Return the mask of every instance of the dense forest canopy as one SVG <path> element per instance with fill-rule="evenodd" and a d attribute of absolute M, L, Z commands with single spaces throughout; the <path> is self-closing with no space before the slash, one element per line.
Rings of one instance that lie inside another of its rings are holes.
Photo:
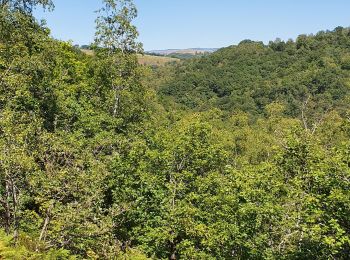
<path fill-rule="evenodd" d="M 138 33 L 132 22 L 138 13 L 132 0 L 103 0 L 96 24 L 96 40 L 92 45 L 93 55 L 87 55 L 69 43 L 53 39 L 48 28 L 32 16 L 33 8 L 53 8 L 53 2 L 45 0 L 0 0 L 0 258 L 5 259 L 348 259 L 350 252 L 350 138 L 350 29 L 341 27 L 314 35 L 301 35 L 294 41 L 276 40 L 267 44 L 245 40 L 238 45 L 221 49 L 214 53 L 155 68 L 139 65 L 136 55 L 142 51 L 142 45 L 137 40 Z"/>
<path fill-rule="evenodd" d="M 243 41 L 238 45 L 222 49 L 211 55 L 198 59 L 194 59 L 190 62 L 178 65 L 171 80 L 163 84 L 160 91 L 166 97 L 173 97 L 176 103 L 182 104 L 197 111 L 201 111 L 211 107 L 216 107 L 226 111 L 231 111 L 241 110 L 254 115 L 264 114 L 264 107 L 273 102 L 278 102 L 285 105 L 287 115 L 294 117 L 300 116 L 303 103 L 309 100 L 315 111 L 320 113 L 335 108 L 345 111 L 349 102 L 349 65 L 350 29 L 338 27 L 334 31 L 320 32 L 313 36 L 300 35 L 295 42 L 291 40 L 284 42 L 278 39 L 266 46 L 261 42 L 255 42 L 247 40 Z"/>

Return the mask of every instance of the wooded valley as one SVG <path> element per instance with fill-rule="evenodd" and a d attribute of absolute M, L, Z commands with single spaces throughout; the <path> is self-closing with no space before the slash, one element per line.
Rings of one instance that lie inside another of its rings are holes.
<path fill-rule="evenodd" d="M 55 11 L 51 0 L 0 0 L 0 259 L 350 259 L 350 29 L 341 27 L 311 35 L 300 35 L 296 40 L 284 41 L 278 39 L 267 44 L 246 40 L 213 53 L 160 66 L 139 65 L 138 55 L 142 54 L 142 45 L 137 41 L 138 33 L 132 22 L 137 15 L 136 7 L 131 0 L 103 0 L 96 24 L 96 40 L 90 47 L 93 54 L 88 55 L 70 43 L 53 39 L 47 26 L 33 17 L 33 8 L 40 7 Z"/>

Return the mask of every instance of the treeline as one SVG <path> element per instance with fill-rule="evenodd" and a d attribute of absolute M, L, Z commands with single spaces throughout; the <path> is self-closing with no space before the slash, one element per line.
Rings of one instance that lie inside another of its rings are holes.
<path fill-rule="evenodd" d="M 88 56 L 70 44 L 52 39 L 47 28 L 32 17 L 34 6 L 52 7 L 52 3 L 46 0 L 26 1 L 0 1 L 0 199 L 1 207 L 0 258 L 13 259 L 347 259 L 350 253 L 350 124 L 348 103 L 349 91 L 346 47 L 348 43 L 348 28 L 306 37 L 300 36 L 296 42 L 273 42 L 268 46 L 248 41 L 201 58 L 152 70 L 138 64 L 136 54 L 141 50 L 136 29 L 131 23 L 138 13 L 131 1 L 103 1 L 96 25 L 96 42 L 92 45 L 95 55 Z"/>
<path fill-rule="evenodd" d="M 178 64 L 171 79 L 161 86 L 160 93 L 167 98 L 171 98 L 174 102 L 185 106 L 196 111 L 206 110 L 212 106 L 230 112 L 238 110 L 244 111 L 256 116 L 264 114 L 264 107 L 273 102 L 279 102 L 286 106 L 286 115 L 294 117 L 300 116 L 304 103 L 308 102 L 308 107 L 316 113 L 321 114 L 334 108 L 345 110 L 349 108 L 349 56 L 348 51 L 350 44 L 350 29 L 339 27 L 332 31 L 320 32 L 313 36 L 300 35 L 295 41 L 290 40 L 286 42 L 277 40 L 265 46 L 262 42 L 255 42 L 247 40 L 243 41 L 238 45 L 222 49 L 213 54 L 191 62 Z"/>

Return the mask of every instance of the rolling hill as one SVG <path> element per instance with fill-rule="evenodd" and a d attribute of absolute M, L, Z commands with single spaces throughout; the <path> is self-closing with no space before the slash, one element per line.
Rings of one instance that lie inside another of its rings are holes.
<path fill-rule="evenodd" d="M 158 66 L 163 66 L 166 64 L 173 62 L 178 62 L 181 60 L 179 59 L 170 57 L 162 56 L 146 55 L 148 54 L 143 55 L 139 54 L 138 57 L 139 62 L 141 65 Z"/>
<path fill-rule="evenodd" d="M 173 62 L 178 62 L 181 60 L 176 58 L 163 56 L 159 56 L 146 54 L 142 55 L 143 54 L 139 54 L 137 55 L 139 63 L 139 64 L 143 65 L 154 66 L 163 66 L 166 64 Z M 94 53 L 92 50 L 86 49 L 81 49 L 81 51 L 87 55 L 94 55 Z"/>
<path fill-rule="evenodd" d="M 145 52 L 147 53 L 152 53 L 167 56 L 167 55 L 176 54 L 193 54 L 191 55 L 207 53 L 212 53 L 218 50 L 218 48 L 189 48 L 187 49 L 175 49 L 157 50 L 153 50 Z"/>
<path fill-rule="evenodd" d="M 221 49 L 212 54 L 204 56 L 198 59 L 192 59 L 175 68 L 174 78 L 167 82 L 160 88 L 161 95 L 171 97 L 177 103 L 192 109 L 201 111 L 209 107 L 216 107 L 226 111 L 244 111 L 256 115 L 265 113 L 265 107 L 273 102 L 279 102 L 285 105 L 285 113 L 294 117 L 300 116 L 303 104 L 308 100 L 314 111 L 321 112 L 336 108 L 343 109 L 348 106 L 350 74 L 350 58 L 348 52 L 350 44 L 350 29 L 338 27 L 332 31 L 322 31 L 314 35 L 301 35 L 294 41 L 274 41 L 267 45 L 257 42 L 246 40 L 237 45 Z"/>

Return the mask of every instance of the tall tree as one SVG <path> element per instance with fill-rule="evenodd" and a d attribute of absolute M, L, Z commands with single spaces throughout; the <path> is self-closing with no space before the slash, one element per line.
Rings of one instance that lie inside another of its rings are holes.
<path fill-rule="evenodd" d="M 103 7 L 97 12 L 100 14 L 96 21 L 96 29 L 95 48 L 99 70 L 95 70 L 100 82 L 106 87 L 100 93 L 103 95 L 110 112 L 114 117 L 125 118 L 124 122 L 135 121 L 143 114 L 139 106 L 142 102 L 144 92 L 139 81 L 141 75 L 138 64 L 136 54 L 142 51 L 142 45 L 137 42 L 138 33 L 135 26 L 131 22 L 137 15 L 137 11 L 135 6 L 131 0 L 103 0 Z"/>
<path fill-rule="evenodd" d="M 136 27 L 132 23 L 133 19 L 137 18 L 137 11 L 136 7 L 131 0 L 103 0 L 103 7 L 98 11 L 99 15 L 96 21 L 97 28 L 95 41 L 97 45 L 103 48 L 107 48 L 111 52 L 119 51 L 124 52 L 138 52 L 142 50 L 142 45 L 136 41 L 138 34 Z"/>

